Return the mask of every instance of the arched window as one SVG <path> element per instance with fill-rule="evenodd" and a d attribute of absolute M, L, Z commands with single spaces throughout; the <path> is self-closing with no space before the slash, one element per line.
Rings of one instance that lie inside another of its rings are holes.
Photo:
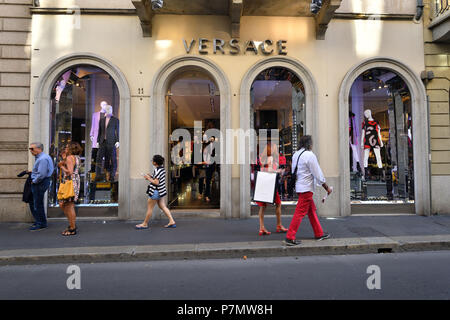
<path fill-rule="evenodd" d="M 54 84 L 51 99 L 50 122 L 50 154 L 56 163 L 60 162 L 65 145 L 70 142 L 76 142 L 80 144 L 83 150 L 80 156 L 80 163 L 76 170 L 80 173 L 78 204 L 96 206 L 117 205 L 118 201 L 119 150 L 120 144 L 119 139 L 120 99 L 116 83 L 109 74 L 99 67 L 88 65 L 77 65 L 62 72 Z M 60 173 L 59 168 L 54 174 L 48 199 L 50 207 L 59 206 L 56 196 L 60 180 Z"/>
<path fill-rule="evenodd" d="M 350 90 L 348 123 L 349 127 L 349 139 L 350 167 L 350 194 L 351 200 L 355 203 L 381 201 L 414 203 L 414 197 L 413 127 L 411 93 L 405 81 L 396 73 L 388 69 L 380 68 L 372 68 L 359 75 L 354 82 Z"/>

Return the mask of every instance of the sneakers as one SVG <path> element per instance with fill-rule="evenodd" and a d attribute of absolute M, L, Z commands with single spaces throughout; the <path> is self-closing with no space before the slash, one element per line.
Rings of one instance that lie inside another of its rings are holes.
<path fill-rule="evenodd" d="M 319 241 L 330 238 L 330 234 L 329 233 L 325 233 L 320 237 L 319 237 L 314 238 L 318 241 Z"/>
<path fill-rule="evenodd" d="M 283 241 L 286 246 L 295 246 L 301 244 L 301 241 L 299 240 L 295 240 L 287 239 L 287 238 Z"/>
<path fill-rule="evenodd" d="M 29 231 L 39 231 L 47 228 L 47 226 L 42 226 L 35 224 L 33 224 L 29 229 Z"/>

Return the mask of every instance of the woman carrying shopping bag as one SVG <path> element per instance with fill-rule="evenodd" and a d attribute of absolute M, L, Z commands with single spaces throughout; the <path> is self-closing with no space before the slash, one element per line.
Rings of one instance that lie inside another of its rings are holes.
<path fill-rule="evenodd" d="M 275 172 L 279 173 L 282 171 L 279 169 L 278 156 L 278 150 L 277 145 L 273 142 L 269 142 L 265 147 L 259 158 L 261 167 L 261 171 L 268 172 Z M 281 206 L 282 204 L 280 196 L 277 189 L 275 197 L 276 215 L 276 224 L 277 222 L 276 231 L 278 233 L 285 233 L 289 230 L 282 225 L 281 214 Z M 269 235 L 272 233 L 266 229 L 264 223 L 264 213 L 268 203 L 256 202 L 259 207 L 259 236 Z"/>

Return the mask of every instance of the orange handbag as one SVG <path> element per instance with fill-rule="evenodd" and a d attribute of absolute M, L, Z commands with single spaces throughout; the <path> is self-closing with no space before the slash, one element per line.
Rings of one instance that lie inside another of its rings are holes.
<path fill-rule="evenodd" d="M 66 180 L 63 184 L 62 182 L 60 183 L 57 195 L 57 199 L 60 200 L 64 200 L 75 197 L 73 182 L 71 178 L 70 180 Z M 60 172 L 60 182 L 61 180 L 61 175 L 62 169 Z"/>

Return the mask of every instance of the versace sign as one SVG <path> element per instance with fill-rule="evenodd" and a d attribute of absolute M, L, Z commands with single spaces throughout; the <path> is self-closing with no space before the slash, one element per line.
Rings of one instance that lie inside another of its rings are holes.
<path fill-rule="evenodd" d="M 238 39 L 233 38 L 227 42 L 221 39 L 215 38 L 211 41 L 205 38 L 198 38 L 198 45 L 196 45 L 196 40 L 192 39 L 189 43 L 183 38 L 183 44 L 187 54 L 191 53 L 196 46 L 199 54 L 220 53 L 224 54 L 228 53 L 232 55 L 236 55 L 242 53 L 252 52 L 256 55 L 260 52 L 264 55 L 270 55 L 275 52 L 280 55 L 287 55 L 286 40 L 279 40 L 275 43 L 271 40 L 257 41 L 249 40 L 242 46 Z"/>

